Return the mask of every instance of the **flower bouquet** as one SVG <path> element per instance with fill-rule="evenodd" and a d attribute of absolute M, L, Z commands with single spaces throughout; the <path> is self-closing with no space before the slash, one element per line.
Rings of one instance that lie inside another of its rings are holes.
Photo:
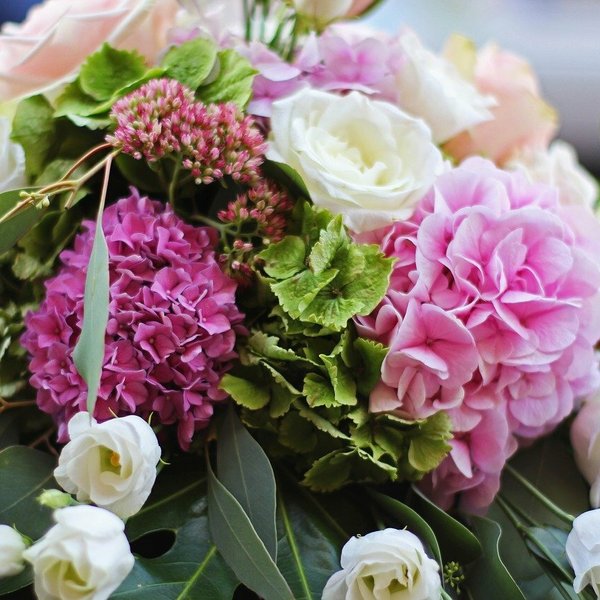
<path fill-rule="evenodd" d="M 163 599 L 219 600 L 406 599 L 543 600 L 600 597 L 600 515 L 589 508 L 600 506 L 600 374 L 595 348 L 600 339 L 600 225 L 594 213 L 599 188 L 568 145 L 554 139 L 558 121 L 525 60 L 491 44 L 478 50 L 469 40 L 454 35 L 440 54 L 430 51 L 410 29 L 390 37 L 356 22 L 378 3 L 367 0 L 181 0 L 46 0 L 20 25 L 5 25 L 0 45 L 0 596 L 46 600 Z"/>

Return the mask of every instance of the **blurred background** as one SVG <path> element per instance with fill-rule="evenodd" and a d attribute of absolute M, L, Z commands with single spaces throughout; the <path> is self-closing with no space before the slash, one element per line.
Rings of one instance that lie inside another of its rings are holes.
<path fill-rule="evenodd" d="M 428 46 L 439 51 L 449 35 L 454 32 L 462 33 L 481 45 L 491 40 L 506 48 L 522 55 L 530 61 L 540 78 L 545 97 L 559 110 L 562 127 L 559 135 L 576 147 L 584 164 L 598 175 L 600 174 L 600 0 L 386 0 L 370 16 L 367 23 L 391 32 L 404 25 L 413 28 Z M 22 20 L 27 10 L 37 0 L 0 0 L 0 22 Z"/>

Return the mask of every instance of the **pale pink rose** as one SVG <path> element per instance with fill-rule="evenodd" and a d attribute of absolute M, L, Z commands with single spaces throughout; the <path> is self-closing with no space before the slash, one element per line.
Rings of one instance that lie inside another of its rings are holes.
<path fill-rule="evenodd" d="M 105 42 L 121 48 L 137 49 L 152 63 L 156 60 L 158 53 L 165 47 L 167 30 L 172 26 L 177 8 L 176 0 L 47 0 L 42 4 L 32 9 L 23 24 L 5 24 L 0 35 L 0 102 L 5 102 L 41 92 L 52 92 L 74 76 L 85 59 Z"/>
<path fill-rule="evenodd" d="M 501 165 L 517 152 L 527 148 L 546 149 L 557 129 L 557 115 L 554 109 L 541 98 L 538 82 L 535 74 L 527 62 L 518 56 L 502 50 L 497 46 L 493 44 L 486 46 L 477 54 L 474 73 L 474 82 L 480 93 L 494 96 L 498 105 L 492 108 L 493 119 L 479 124 L 449 141 L 444 148 L 459 161 L 472 154 L 481 154 Z"/>

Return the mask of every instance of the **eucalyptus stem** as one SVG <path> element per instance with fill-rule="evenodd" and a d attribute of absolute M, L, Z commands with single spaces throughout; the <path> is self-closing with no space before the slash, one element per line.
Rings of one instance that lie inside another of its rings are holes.
<path fill-rule="evenodd" d="M 558 560 L 552 554 L 546 546 L 536 538 L 518 518 L 514 509 L 514 505 L 501 495 L 497 495 L 496 501 L 501 508 L 522 537 L 527 540 L 537 548 L 542 554 L 557 570 L 568 584 L 573 581 L 573 575 L 565 570 Z"/>
<path fill-rule="evenodd" d="M 441 598 L 444 600 L 453 600 L 451 596 L 442 588 L 440 591 L 441 593 Z"/>
<path fill-rule="evenodd" d="M 505 468 L 508 473 L 512 476 L 536 498 L 542 504 L 559 518 L 571 527 L 575 517 L 562 509 L 553 502 L 533 485 L 516 470 L 511 465 L 506 465 Z"/>

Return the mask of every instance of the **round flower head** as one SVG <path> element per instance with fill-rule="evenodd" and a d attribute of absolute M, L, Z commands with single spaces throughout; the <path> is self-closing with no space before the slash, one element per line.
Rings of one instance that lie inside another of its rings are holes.
<path fill-rule="evenodd" d="M 247 183 L 256 181 L 266 147 L 263 136 L 254 126 L 252 119 L 244 116 L 235 103 L 213 104 L 206 105 L 195 101 L 193 91 L 176 81 L 162 78 L 150 81 L 114 104 L 111 114 L 117 124 L 114 134 L 107 136 L 107 140 L 116 147 L 138 159 L 144 158 L 150 162 L 156 161 L 167 155 L 179 154 L 184 168 L 190 170 L 197 183 L 210 183 L 227 175 L 240 182 Z"/>
<path fill-rule="evenodd" d="M 195 430 L 206 427 L 213 412 L 213 404 L 227 397 L 219 388 L 221 378 L 235 356 L 236 328 L 243 318 L 235 304 L 235 283 L 221 271 L 215 253 L 216 233 L 214 229 L 193 227 L 182 222 L 171 209 L 131 191 L 132 195 L 107 208 L 104 214 L 103 227 L 109 248 L 110 302 L 103 371 L 94 415 L 100 422 L 116 416 L 135 414 L 146 418 L 154 411 L 163 424 L 177 423 L 180 445 L 186 449 Z M 31 384 L 38 390 L 37 400 L 41 409 L 53 415 L 59 426 L 59 439 L 67 440 L 66 424 L 75 413 L 85 409 L 87 387 L 75 369 L 72 353 L 82 327 L 85 275 L 93 241 L 95 223 L 84 222 L 85 231 L 76 238 L 73 249 L 60 254 L 63 266 L 55 277 L 46 282 L 46 297 L 37 312 L 28 314 L 22 342 L 31 355 Z"/>
<path fill-rule="evenodd" d="M 502 171 L 486 160 L 475 158 L 439 178 L 433 191 L 422 200 L 412 218 L 360 238 L 379 243 L 386 254 L 397 258 L 387 296 L 375 313 L 357 322 L 360 334 L 383 342 L 391 348 L 382 365 L 382 380 L 370 395 L 371 411 L 395 411 L 412 418 L 426 417 L 441 409 L 448 411 L 458 432 L 469 440 L 460 454 L 456 443 L 449 463 L 444 468 L 457 483 L 453 490 L 472 488 L 477 477 L 490 483 L 503 465 L 485 459 L 484 478 L 475 467 L 484 463 L 472 455 L 480 445 L 474 429 L 496 431 L 499 456 L 506 458 L 514 448 L 504 429 L 518 436 L 534 438 L 550 430 L 572 412 L 575 398 L 593 390 L 598 385 L 598 371 L 593 349 L 600 337 L 598 302 L 600 267 L 597 261 L 600 226 L 591 213 L 580 207 L 579 212 L 559 206 L 557 189 L 541 184 L 532 184 L 521 174 Z M 505 409 L 506 423 L 497 423 L 484 415 L 483 411 Z M 440 475 L 432 479 L 433 485 L 445 479 Z"/>

